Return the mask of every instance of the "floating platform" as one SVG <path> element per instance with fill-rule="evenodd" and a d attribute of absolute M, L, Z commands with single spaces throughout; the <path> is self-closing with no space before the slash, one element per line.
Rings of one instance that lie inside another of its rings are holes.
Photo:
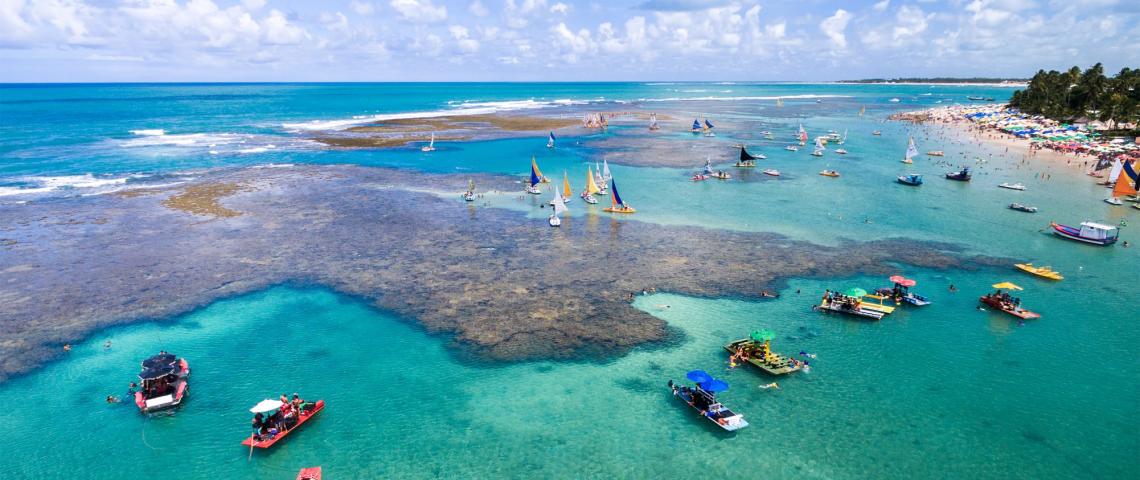
<path fill-rule="evenodd" d="M 727 344 L 723 347 L 731 354 L 735 354 L 739 347 L 743 347 L 749 356 L 746 362 L 747 363 L 768 374 L 776 376 L 783 375 L 797 371 L 803 368 L 798 364 L 793 364 L 790 357 L 776 353 L 770 353 L 765 360 L 760 353 L 761 349 L 760 342 L 750 339 L 740 339 Z M 755 351 L 756 355 L 752 355 Z"/>

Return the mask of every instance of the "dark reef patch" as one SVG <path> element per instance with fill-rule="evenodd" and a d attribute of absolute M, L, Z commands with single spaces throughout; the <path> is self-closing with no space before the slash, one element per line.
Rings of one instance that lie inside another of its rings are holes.
<path fill-rule="evenodd" d="M 547 228 L 544 219 L 528 219 L 516 211 L 480 207 L 457 200 L 469 176 L 430 176 L 435 189 L 456 192 L 455 200 L 403 188 L 427 184 L 423 174 L 353 166 L 300 166 L 289 168 L 254 168 L 209 172 L 194 183 L 137 196 L 108 195 L 0 206 L 0 238 L 6 239 L 0 262 L 0 380 L 27 371 L 61 354 L 60 344 L 79 341 L 101 327 L 174 316 L 218 300 L 280 284 L 317 284 L 363 298 L 450 340 L 458 357 L 491 362 L 539 359 L 612 359 L 639 345 L 670 341 L 673 333 L 663 321 L 628 305 L 628 294 L 648 288 L 702 297 L 736 296 L 755 299 L 761 290 L 780 285 L 782 278 L 890 273 L 893 261 L 930 268 L 970 267 L 994 262 L 988 258 L 966 258 L 951 245 L 893 239 L 828 247 L 792 240 L 779 235 L 657 225 L 602 215 L 567 218 L 560 229 Z M 190 190 L 209 191 L 208 185 L 242 185 L 215 204 L 238 215 L 206 217 L 162 206 Z M 509 177 L 475 176 L 480 189 L 517 190 Z"/>

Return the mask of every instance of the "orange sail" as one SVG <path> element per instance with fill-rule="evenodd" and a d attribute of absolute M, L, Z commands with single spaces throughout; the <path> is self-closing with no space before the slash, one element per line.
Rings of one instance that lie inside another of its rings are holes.
<path fill-rule="evenodd" d="M 1125 162 L 1123 170 L 1117 180 L 1112 192 L 1113 197 L 1137 195 L 1136 185 L 1138 180 L 1134 175 L 1136 173 L 1129 163 Z"/>
<path fill-rule="evenodd" d="M 563 188 L 563 192 L 564 198 L 572 198 L 572 193 L 566 172 L 564 170 Z"/>

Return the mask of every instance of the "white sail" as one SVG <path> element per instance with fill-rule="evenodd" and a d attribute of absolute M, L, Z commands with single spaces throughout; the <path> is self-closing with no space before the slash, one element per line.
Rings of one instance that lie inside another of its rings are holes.
<path fill-rule="evenodd" d="M 567 211 L 568 209 L 565 204 L 564 200 L 557 188 L 554 188 L 554 197 L 553 202 L 552 200 L 555 215 L 559 215 Z"/>
<path fill-rule="evenodd" d="M 910 137 L 908 147 L 905 156 L 906 159 L 909 160 L 918 155 L 918 151 L 915 144 L 913 137 Z"/>
<path fill-rule="evenodd" d="M 1119 158 L 1114 161 L 1108 177 L 1107 183 L 1114 184 L 1123 170 L 1123 164 Z"/>
<path fill-rule="evenodd" d="M 603 178 L 607 183 L 612 177 L 610 170 L 608 166 L 608 162 L 604 158 L 603 163 Z"/>
<path fill-rule="evenodd" d="M 704 167 L 704 174 L 708 175 L 713 173 L 713 170 L 711 166 L 711 156 L 710 156 L 706 158 L 706 163 Z"/>
<path fill-rule="evenodd" d="M 845 129 L 844 134 L 842 138 L 839 143 L 842 144 L 844 144 L 847 138 L 848 131 L 849 130 Z"/>

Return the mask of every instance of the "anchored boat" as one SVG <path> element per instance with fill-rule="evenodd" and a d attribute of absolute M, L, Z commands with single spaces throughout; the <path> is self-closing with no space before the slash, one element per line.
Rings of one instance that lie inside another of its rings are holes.
<path fill-rule="evenodd" d="M 472 202 L 475 200 L 474 185 L 473 179 L 469 179 L 467 191 L 463 195 L 463 199 L 468 202 Z"/>
<path fill-rule="evenodd" d="M 961 181 L 968 181 L 972 178 L 968 167 L 964 167 L 958 171 L 946 173 L 944 177 L 950 180 Z"/>
<path fill-rule="evenodd" d="M 552 203 L 554 212 L 549 216 L 548 221 L 551 227 L 557 227 L 561 225 L 561 221 L 559 215 L 567 211 L 567 208 L 560 192 L 556 188 L 553 189 L 554 197 Z"/>
<path fill-rule="evenodd" d="M 299 471 L 296 480 L 322 480 L 322 470 L 320 466 L 305 468 Z"/>
<path fill-rule="evenodd" d="M 928 298 L 910 291 L 909 289 L 915 286 L 917 282 L 899 275 L 895 275 L 888 278 L 893 283 L 893 287 L 889 287 L 877 289 L 876 293 L 885 297 L 894 299 L 895 303 L 907 303 L 916 306 L 925 306 L 932 303 Z"/>
<path fill-rule="evenodd" d="M 594 180 L 594 176 L 588 165 L 586 188 L 580 196 L 587 204 L 598 204 L 597 200 L 593 195 L 599 192 L 598 187 Z"/>
<path fill-rule="evenodd" d="M 736 431 L 749 425 L 742 415 L 734 412 L 721 404 L 716 398 L 715 394 L 726 390 L 730 387 L 726 382 L 714 378 L 702 370 L 689 371 L 686 377 L 697 383 L 691 387 L 677 384 L 669 379 L 668 385 L 673 395 L 701 414 L 705 418 L 724 430 L 729 431 Z"/>
<path fill-rule="evenodd" d="M 1022 288 L 1009 282 L 1005 282 L 993 285 L 995 292 L 985 295 L 979 298 L 980 302 L 1008 314 L 1024 320 L 1040 318 L 1041 315 L 1028 310 L 1021 307 L 1021 300 L 1017 297 L 1013 297 L 1003 290 L 1023 290 Z"/>
<path fill-rule="evenodd" d="M 1021 191 L 1023 191 L 1027 188 L 1023 184 L 1019 183 L 1012 183 L 1004 182 L 998 185 L 1002 188 Z"/>
<path fill-rule="evenodd" d="M 1028 206 L 1017 203 L 1011 203 L 1008 208 L 1014 210 L 1030 213 L 1036 213 L 1038 209 L 1036 207 Z"/>
<path fill-rule="evenodd" d="M 179 406 L 189 395 L 188 379 L 190 371 L 186 360 L 163 351 L 141 362 L 141 371 L 138 375 L 140 382 L 140 389 L 134 393 L 134 400 L 141 413 L 149 413 Z"/>
<path fill-rule="evenodd" d="M 1106 225 L 1087 221 L 1081 223 L 1079 228 L 1058 224 L 1054 222 L 1050 223 L 1053 233 L 1064 238 L 1096 245 L 1105 246 L 1114 244 L 1118 239 L 1119 232 L 1115 226 Z"/>
<path fill-rule="evenodd" d="M 913 157 L 918 156 L 918 151 L 915 144 L 913 137 L 910 137 L 908 141 L 908 147 L 905 153 L 902 163 L 911 164 L 913 163 Z"/>
<path fill-rule="evenodd" d="M 723 346 L 732 356 L 732 360 L 739 360 L 752 366 L 770 375 L 783 375 L 801 370 L 804 364 L 792 358 L 772 351 L 770 345 L 774 335 L 768 330 L 753 331 L 748 338 L 736 340 Z"/>
<path fill-rule="evenodd" d="M 272 425 L 264 426 L 243 441 L 242 446 L 265 449 L 270 448 L 296 430 L 323 410 L 325 404 L 323 400 L 319 400 L 314 403 L 306 402 L 300 412 L 295 412 L 292 421 L 286 419 L 281 422 L 284 428 L 280 429 Z M 267 400 L 262 401 L 249 410 L 253 413 L 266 416 L 271 419 L 277 415 L 281 415 L 280 410 L 286 405 L 279 400 Z"/>
<path fill-rule="evenodd" d="M 875 320 L 879 320 L 886 314 L 880 311 L 865 308 L 864 303 L 860 298 L 862 295 L 855 296 L 847 295 L 836 292 L 826 291 L 819 305 L 815 305 L 811 308 L 816 311 L 841 313 L 853 316 Z"/>
<path fill-rule="evenodd" d="M 735 165 L 736 167 L 741 168 L 756 167 L 756 160 L 758 159 L 767 158 L 762 155 L 758 156 L 754 156 L 748 153 L 742 144 L 740 148 L 741 148 L 738 162 Z"/>
<path fill-rule="evenodd" d="M 898 183 L 906 185 L 914 186 L 918 186 L 923 184 L 923 179 L 921 174 L 909 174 L 905 175 L 902 175 L 897 178 Z"/>
<path fill-rule="evenodd" d="M 532 157 L 532 168 L 530 174 L 529 184 L 524 189 L 526 193 L 537 195 L 542 193 L 538 186 L 541 182 L 541 175 L 537 169 L 537 165 Z"/>

